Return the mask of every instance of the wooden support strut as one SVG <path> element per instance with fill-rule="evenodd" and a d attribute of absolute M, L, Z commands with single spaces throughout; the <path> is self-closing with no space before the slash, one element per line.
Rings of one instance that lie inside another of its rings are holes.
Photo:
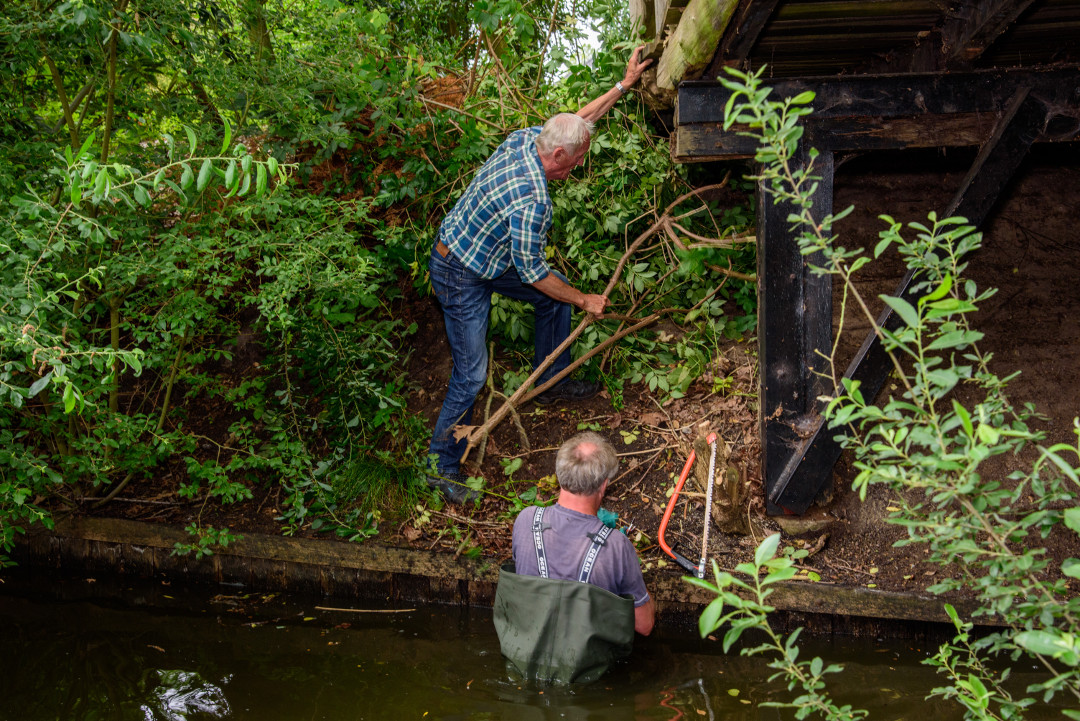
<path fill-rule="evenodd" d="M 724 35 L 706 75 L 711 79 L 721 74 L 724 66 L 742 66 L 751 52 L 763 30 L 778 6 L 780 0 L 742 0 Z"/>
<path fill-rule="evenodd" d="M 944 36 L 945 46 L 946 66 L 954 65 L 956 61 L 969 62 L 982 55 L 1033 2 L 1033 0 L 966 0 L 962 4 L 963 12 L 956 15 L 956 20 L 946 23 Z"/>
<path fill-rule="evenodd" d="M 972 225 L 979 226 L 986 220 L 1004 188 L 1014 174 L 1046 122 L 1047 109 L 1024 88 L 1017 91 L 1003 112 L 992 136 L 983 147 L 946 211 L 944 217 L 959 215 L 967 218 Z M 829 480 L 841 449 L 833 434 L 828 433 L 824 419 L 818 416 L 804 438 L 795 444 L 785 464 L 767 486 L 768 507 L 796 514 L 804 513 Z M 892 366 L 879 337 L 872 332 L 864 342 L 845 373 L 845 377 L 860 381 L 864 398 L 873 399 L 881 389 Z M 876 326 L 894 330 L 899 326 L 899 318 L 887 307 L 877 319 Z M 915 302 L 911 289 L 913 274 L 910 270 L 893 295 Z"/>
<path fill-rule="evenodd" d="M 910 75 L 790 79 L 769 82 L 775 95 L 790 96 L 809 90 L 814 92 L 814 114 L 806 119 L 806 144 L 822 151 L 815 173 L 824 178 L 813 205 L 815 214 L 831 210 L 832 152 L 921 147 L 980 146 L 980 154 L 946 213 L 963 215 L 975 225 L 981 225 L 1033 142 L 1062 142 L 1080 137 L 1080 66 L 1051 69 Z M 787 229 L 787 213 L 770 202 L 759 202 L 759 340 L 761 344 L 761 430 L 768 513 L 803 513 L 829 479 L 840 449 L 816 414 L 819 391 L 813 368 L 820 361 L 815 352 L 831 346 L 831 295 L 807 277 L 806 265 Z M 730 92 L 717 83 L 683 83 L 679 85 L 673 157 L 683 162 L 755 156 L 756 142 L 738 134 L 740 129 L 722 130 L 722 112 Z M 846 377 L 861 380 L 864 396 L 877 395 L 888 372 L 888 355 L 872 335 L 847 370 Z M 878 325 L 899 322 L 887 312 L 878 318 Z M 896 293 L 902 297 L 911 285 L 907 277 Z"/>
<path fill-rule="evenodd" d="M 946 14 L 943 22 L 925 37 L 920 36 L 917 41 L 906 47 L 899 47 L 868 62 L 860 70 L 866 72 L 926 72 L 934 70 L 956 70 L 966 67 L 983 54 L 1016 20 L 1032 4 L 1034 0 L 959 0 Z"/>

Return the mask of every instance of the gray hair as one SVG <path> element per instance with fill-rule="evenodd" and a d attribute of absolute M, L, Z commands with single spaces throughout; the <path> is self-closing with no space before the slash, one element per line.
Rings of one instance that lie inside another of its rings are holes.
<path fill-rule="evenodd" d="M 619 463 L 615 450 L 605 439 L 596 433 L 587 431 L 573 437 L 562 444 L 556 456 L 556 475 L 561 489 L 577 495 L 590 496 L 599 491 L 605 481 L 612 479 L 618 469 Z"/>
<path fill-rule="evenodd" d="M 569 113 L 560 113 L 549 119 L 544 125 L 536 141 L 536 145 L 538 152 L 544 155 L 550 155 L 558 148 L 562 148 L 572 154 L 577 152 L 589 139 L 593 131 L 593 123 L 589 122 L 577 115 Z"/>

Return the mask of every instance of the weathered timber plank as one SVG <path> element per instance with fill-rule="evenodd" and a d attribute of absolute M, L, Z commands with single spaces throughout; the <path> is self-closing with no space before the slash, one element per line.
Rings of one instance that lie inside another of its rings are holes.
<path fill-rule="evenodd" d="M 631 21 L 635 28 L 642 29 L 645 40 L 650 40 L 656 37 L 655 10 L 655 5 L 653 0 L 630 0 L 629 10 Z"/>
<path fill-rule="evenodd" d="M 241 542 L 229 545 L 231 558 L 216 566 L 212 556 L 193 563 L 193 557 L 168 556 L 172 538 L 187 538 L 181 529 L 137 522 L 87 519 L 79 522 L 65 522 L 56 530 L 35 529 L 25 538 L 18 539 L 16 553 L 26 551 L 27 561 L 36 569 L 55 560 L 55 570 L 81 569 L 89 554 L 101 559 L 119 545 L 121 558 L 139 558 L 156 568 L 155 577 L 174 585 L 195 580 L 192 573 L 234 583 L 237 579 L 230 576 L 240 565 L 248 569 L 239 578 L 249 578 L 251 587 L 264 590 L 305 590 L 317 579 L 316 592 L 332 598 L 422 600 L 489 606 L 494 602 L 498 563 L 490 560 L 490 568 L 479 564 L 473 576 L 457 577 L 458 560 L 444 553 L 409 551 L 431 559 L 421 566 L 429 571 L 425 576 L 331 565 L 308 566 L 238 553 Z M 827 629 L 832 617 L 850 633 L 853 619 L 872 621 L 880 619 L 934 623 L 947 623 L 942 598 L 828 584 L 790 581 L 774 584 L 770 603 L 783 613 L 814 614 L 819 629 Z M 646 580 L 663 618 L 668 613 L 698 614 L 713 598 L 707 591 L 684 582 L 679 572 L 650 572 Z M 342 546 L 339 542 L 279 538 L 251 535 L 252 548 L 266 549 L 294 543 Z M 972 604 L 956 599 L 948 599 L 966 618 L 973 609 Z M 125 562 L 112 570 L 130 573 L 137 570 Z M 333 559 L 339 554 L 332 552 L 306 556 Z M 993 625 L 994 619 L 976 619 L 981 625 Z M 142 548 L 143 552 L 131 553 L 132 543 Z"/>
<path fill-rule="evenodd" d="M 663 17 L 663 26 L 666 27 L 676 24 L 681 16 L 683 11 L 687 6 L 690 0 L 670 0 L 666 5 L 666 11 Z"/>
<path fill-rule="evenodd" d="M 814 141 L 827 148 L 868 151 L 877 150 L 895 150 L 940 147 L 962 147 L 979 146 L 986 142 L 993 132 L 995 119 L 992 114 L 975 114 L 945 115 L 930 118 L 923 116 L 884 118 L 838 118 L 814 127 Z"/>
<path fill-rule="evenodd" d="M 171 549 L 155 547 L 139 546 L 147 549 L 150 563 L 152 567 L 152 576 L 167 578 L 181 575 L 183 557 L 171 554 Z"/>
<path fill-rule="evenodd" d="M 220 583 L 224 581 L 250 587 L 254 577 L 269 579 L 275 585 L 283 579 L 283 564 L 260 559 L 254 559 L 242 556 L 214 554 L 213 558 L 214 562 L 215 580 Z"/>
<path fill-rule="evenodd" d="M 790 97 L 808 90 L 815 93 L 812 118 L 867 117 L 889 118 L 893 117 L 993 113 L 999 112 L 1020 87 L 1028 87 L 1034 97 L 1041 98 L 1048 104 L 1068 101 L 1080 84 L 1080 68 L 1073 66 L 1065 69 L 1025 71 L 985 71 L 969 73 L 944 73 L 897 75 L 874 75 L 776 80 L 766 82 L 775 97 Z M 683 83 L 678 89 L 677 124 L 711 123 L 722 122 L 722 114 L 729 92 L 718 83 L 700 81 Z"/>
<path fill-rule="evenodd" d="M 755 139 L 735 134 L 730 131 L 724 131 L 720 123 L 699 123 L 692 125 L 677 125 L 672 133 L 671 152 L 673 160 L 677 162 L 703 162 L 711 160 L 724 160 L 754 158 L 757 145 Z"/>
<path fill-rule="evenodd" d="M 775 203 L 766 183 L 758 183 L 758 325 L 760 377 L 760 432 L 762 447 L 762 470 L 768 499 L 799 439 L 799 431 L 805 418 L 817 416 L 819 395 L 825 390 L 817 373 L 831 346 L 832 312 L 831 276 L 810 273 L 810 264 L 823 265 L 824 258 L 802 255 L 788 217 L 797 210 L 789 203 Z M 816 223 L 832 212 L 834 166 L 832 153 L 826 150 L 813 161 L 812 174 L 820 178 L 812 202 L 812 215 Z M 805 143 L 793 161 L 794 169 L 810 168 Z M 782 508 L 770 506 L 767 511 L 773 514 L 782 513 Z"/>
<path fill-rule="evenodd" d="M 193 555 L 184 557 L 185 562 L 181 567 L 186 579 L 189 578 L 202 585 L 208 585 L 219 584 L 227 580 L 221 573 L 220 555 L 215 554 L 210 556 L 206 556 L 202 559 L 196 559 Z"/>
<path fill-rule="evenodd" d="M 673 90 L 685 77 L 698 73 L 708 65 L 737 5 L 739 0 L 690 0 L 678 22 L 678 26 L 667 41 L 656 71 L 656 83 L 662 90 Z"/>
<path fill-rule="evenodd" d="M 946 25 L 943 31 L 943 47 L 947 67 L 953 66 L 958 62 L 968 63 L 980 56 L 1016 20 L 1018 16 L 1032 4 L 1034 0 L 965 0 L 960 9 Z"/>
<path fill-rule="evenodd" d="M 874 0 L 870 2 L 851 2 L 851 0 L 835 0 L 830 2 L 797 2 L 787 3 L 781 11 L 780 17 L 787 21 L 805 21 L 826 18 L 838 18 L 847 19 L 857 17 L 865 17 L 889 19 L 898 17 L 907 19 L 936 16 L 937 11 L 929 12 L 927 6 L 934 7 L 924 0 Z"/>
<path fill-rule="evenodd" d="M 874 59 L 862 64 L 862 72 L 923 72 L 965 69 L 991 46 L 1034 0 L 962 0 L 946 13 L 945 18 L 916 39 L 911 36 L 894 43 L 889 53 L 877 53 Z"/>
<path fill-rule="evenodd" d="M 770 84 L 776 96 L 790 96 L 807 90 L 815 92 L 814 113 L 804 121 L 818 148 L 839 151 L 879 150 L 924 147 L 955 147 L 983 145 L 990 139 L 996 117 L 1021 88 L 1064 119 L 1073 118 L 1080 107 L 1080 67 L 1057 70 L 938 74 L 903 76 L 874 76 L 780 81 Z M 672 151 L 675 161 L 686 162 L 710 159 L 754 157 L 753 140 L 739 135 L 740 127 L 722 130 L 722 114 L 729 92 L 717 83 L 684 83 L 679 87 L 676 105 L 676 128 Z M 1052 130 L 1040 129 L 1034 142 L 1059 142 L 1076 139 L 1080 130 L 1077 123 L 1063 122 Z"/>
<path fill-rule="evenodd" d="M 98 569 L 97 557 L 93 552 L 98 550 L 97 544 L 94 544 L 84 539 L 78 538 L 68 539 L 60 544 L 56 550 L 58 554 L 71 553 L 86 559 L 82 568 L 90 575 L 96 574 Z"/>
<path fill-rule="evenodd" d="M 296 563 L 331 565 L 336 567 L 424 575 L 434 570 L 431 566 L 431 555 L 412 550 L 375 546 L 251 534 L 215 552 L 214 556 L 238 556 Z M 115 519 L 89 519 L 69 520 L 57 524 L 56 535 L 61 538 L 74 538 L 171 550 L 176 542 L 188 542 L 188 535 L 183 531 L 172 527 Z M 458 556 L 450 562 L 440 563 L 438 572 L 460 579 L 493 578 L 497 575 L 496 569 L 484 568 L 485 564 Z M 183 568 L 193 568 L 202 564 L 192 556 L 175 557 Z"/>
<path fill-rule="evenodd" d="M 323 595 L 322 568 L 313 564 L 293 564 L 286 575 L 283 588 L 287 591 L 308 595 Z M 252 576 L 257 579 L 256 570 L 252 568 Z"/>
<path fill-rule="evenodd" d="M 947 601 L 954 605 L 963 616 L 969 616 L 976 604 L 953 598 L 947 599 L 926 595 L 899 593 L 856 587 L 849 587 L 826 583 L 815 583 L 788 581 L 773 585 L 774 592 L 769 603 L 781 611 L 823 614 L 844 617 L 875 618 L 929 622 L 949 622 L 942 605 Z M 679 575 L 666 574 L 649 577 L 650 592 L 662 608 L 676 609 L 690 613 L 707 605 L 715 598 L 708 591 L 686 583 Z M 994 626 L 995 620 L 983 618 L 981 623 Z"/>
<path fill-rule="evenodd" d="M 749 55 L 765 27 L 776 10 L 779 0 L 743 0 L 736 14 L 736 18 L 727 28 L 713 64 L 710 68 L 711 75 L 718 75 L 721 71 L 721 66 L 731 64 L 740 65 Z"/>
<path fill-rule="evenodd" d="M 678 5 L 674 2 L 669 6 L 663 19 L 663 28 L 665 32 L 671 32 L 678 24 L 681 20 L 685 9 L 685 5 Z"/>
<path fill-rule="evenodd" d="M 1047 110 L 1040 101 L 1032 97 L 1027 89 L 1019 89 L 1009 103 L 991 139 L 984 145 L 950 204 L 950 211 L 968 218 L 974 225 L 981 225 L 984 219 L 988 217 L 1002 190 L 1008 183 L 1028 153 L 1031 146 L 1039 136 L 1046 122 Z"/>
<path fill-rule="evenodd" d="M 813 128 L 815 146 L 840 151 L 902 150 L 919 148 L 980 146 L 988 140 L 994 129 L 994 117 L 989 114 L 964 114 L 929 118 L 925 116 L 886 118 L 837 118 L 822 122 L 809 120 L 806 125 Z M 754 139 L 724 131 L 720 124 L 701 124 L 677 127 L 672 145 L 672 157 L 679 162 L 700 162 L 708 160 L 750 158 L 754 157 L 756 146 Z"/>
<path fill-rule="evenodd" d="M 664 36 L 665 26 L 665 21 L 668 9 L 672 5 L 672 0 L 654 0 L 654 7 L 653 16 L 655 25 L 653 37 L 657 40 L 662 41 Z"/>
<path fill-rule="evenodd" d="M 662 39 L 653 39 L 645 44 L 640 57 L 642 61 L 651 59 L 655 62 L 659 60 L 663 52 L 664 46 Z"/>
<path fill-rule="evenodd" d="M 47 543 L 43 544 L 42 549 L 45 555 L 41 560 L 41 564 L 47 568 L 55 569 L 59 569 L 63 558 L 63 554 L 62 539 L 49 534 Z M 27 535 L 32 536 L 33 530 Z"/>

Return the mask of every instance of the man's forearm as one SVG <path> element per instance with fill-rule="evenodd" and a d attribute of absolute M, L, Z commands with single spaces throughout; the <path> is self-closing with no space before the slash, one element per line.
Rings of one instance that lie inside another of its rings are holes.
<path fill-rule="evenodd" d="M 580 308 L 585 294 L 564 282 L 557 276 L 552 273 L 550 273 L 540 280 L 532 284 L 535 288 L 553 299 L 573 305 Z"/>
<path fill-rule="evenodd" d="M 537 290 L 558 301 L 567 303 L 593 314 L 601 314 L 609 302 L 604 295 L 587 294 L 580 291 L 566 283 L 559 277 L 550 272 L 547 276 L 532 284 Z"/>
<path fill-rule="evenodd" d="M 635 613 L 635 631 L 641 635 L 648 636 L 653 629 L 655 622 L 655 603 L 651 597 L 646 603 L 641 606 L 634 609 Z"/>
<path fill-rule="evenodd" d="M 616 87 L 612 87 L 609 91 L 598 97 L 579 110 L 576 114 L 591 123 L 596 123 L 609 110 L 614 106 L 623 94 Z"/>

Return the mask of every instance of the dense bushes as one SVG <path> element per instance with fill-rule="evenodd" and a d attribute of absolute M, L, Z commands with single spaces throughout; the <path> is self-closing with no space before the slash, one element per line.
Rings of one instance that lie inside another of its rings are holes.
<path fill-rule="evenodd" d="M 602 29 L 601 48 L 584 64 L 573 51 L 581 32 L 570 10 L 556 1 L 358 5 L 344 2 L 299 3 L 288 7 L 227 0 L 192 3 L 82 0 L 57 4 L 23 3 L 1 18 L 0 194 L 14 202 L 5 204 L 0 319 L 0 548 L 29 522 L 50 522 L 45 507 L 98 505 L 139 480 L 173 476 L 157 490 L 195 500 L 228 503 L 250 497 L 257 483 L 281 484 L 281 523 L 290 531 L 310 522 L 354 538 L 376 532 L 378 507 L 350 502 L 390 476 L 407 479 L 423 467 L 427 430 L 405 411 L 407 337 L 413 330 L 395 310 L 406 295 L 426 292 L 425 256 L 442 215 L 505 133 L 561 110 L 574 110 L 620 78 L 631 46 L 620 12 L 597 1 L 589 7 Z M 684 183 L 637 101 L 628 98 L 602 122 L 585 170 L 557 188 L 553 259 L 570 277 L 603 288 L 626 241 Z M 719 298 L 690 324 L 698 331 L 662 356 L 647 336 L 625 341 L 604 369 L 610 388 L 637 379 L 664 393 L 678 394 L 703 368 L 714 334 L 747 328 L 747 321 L 727 317 Z M 652 303 L 691 306 L 712 288 L 702 264 L 683 263 L 661 244 L 636 261 L 615 304 L 640 310 Z M 529 344 L 531 316 L 512 303 L 499 303 L 491 330 L 522 349 Z M 200 553 L 231 536 L 200 521 L 193 524 L 193 549 Z M 739 282 L 725 289 L 749 302 L 752 286 Z M 496 376 L 519 383 L 524 362 Z M 592 344 L 613 331 L 598 324 L 590 330 Z M 717 229 L 706 212 L 702 228 Z"/>

